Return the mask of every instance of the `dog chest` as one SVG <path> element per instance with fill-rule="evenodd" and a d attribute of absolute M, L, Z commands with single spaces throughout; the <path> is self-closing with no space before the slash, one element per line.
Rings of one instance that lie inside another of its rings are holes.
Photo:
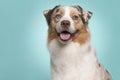
<path fill-rule="evenodd" d="M 67 45 L 63 46 L 65 45 L 60 45 L 58 41 L 57 43 L 57 40 L 53 40 L 48 46 L 49 50 L 51 54 L 50 53 L 51 57 L 51 68 L 52 76 L 52 80 L 74 80 L 72 79 L 77 80 L 92 80 L 94 75 L 95 75 L 96 67 L 96 56 L 94 54 L 94 49 L 89 49 L 90 47 L 89 43 L 84 44 L 86 45 L 81 46 L 77 43 L 71 43 Z"/>

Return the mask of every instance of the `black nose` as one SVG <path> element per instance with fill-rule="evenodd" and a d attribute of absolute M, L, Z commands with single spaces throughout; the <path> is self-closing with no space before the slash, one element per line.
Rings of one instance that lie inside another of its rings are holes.
<path fill-rule="evenodd" d="M 64 28 L 69 28 L 70 26 L 70 21 L 66 20 L 64 20 L 61 22 L 61 26 Z"/>

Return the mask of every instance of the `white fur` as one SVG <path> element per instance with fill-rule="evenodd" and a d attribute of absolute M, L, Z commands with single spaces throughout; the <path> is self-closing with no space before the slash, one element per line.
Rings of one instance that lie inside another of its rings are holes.
<path fill-rule="evenodd" d="M 89 19 L 88 16 L 88 15 L 91 16 L 93 15 L 91 14 L 86 10 L 83 10 L 83 15 L 85 16 L 83 16 L 85 20 L 86 23 Z"/>
<path fill-rule="evenodd" d="M 65 7 L 61 7 L 65 10 L 65 13 L 63 17 L 61 19 L 57 24 L 56 29 L 58 33 L 60 33 L 65 30 L 61 25 L 61 23 L 63 20 L 67 20 L 70 21 L 70 26 L 68 30 L 70 33 L 74 33 L 76 30 L 74 26 L 74 22 L 70 16 L 70 7 L 66 6 L 63 6 Z M 59 40 L 60 42 L 64 44 L 68 44 L 67 43 L 71 42 L 71 39 L 67 41 L 62 41 L 60 38 Z"/>
<path fill-rule="evenodd" d="M 57 39 L 52 40 L 48 45 L 48 48 L 51 54 L 51 66 L 52 80 L 93 80 L 96 74 L 97 68 L 97 64 L 96 66 L 97 60 L 95 54 L 95 50 L 91 47 L 89 41 L 85 44 L 81 46 L 79 43 L 70 42 L 69 44 L 64 45 L 60 43 L 59 42 Z M 101 79 L 99 78 L 95 79 L 97 80 Z"/>
<path fill-rule="evenodd" d="M 110 77 L 109 75 L 105 76 L 106 74 L 104 67 L 99 66 L 94 48 L 92 48 L 89 40 L 85 43 L 82 45 L 79 44 L 81 43 L 73 42 L 70 40 L 66 42 L 56 38 L 57 39 L 54 39 L 48 43 L 48 48 L 50 53 L 51 59 L 51 71 L 52 77 L 51 75 L 51 80 L 108 80 L 108 77 Z M 69 30 L 69 31 L 73 33 L 75 31 L 74 24 L 74 23 L 70 16 L 70 7 L 63 7 L 64 10 L 65 8 L 65 14 L 58 23 L 56 27 L 57 32 L 60 32 L 64 30 L 60 25 L 62 20 L 69 20 L 71 23 Z M 88 12 L 85 11 L 84 14 L 87 14 L 83 17 L 85 17 L 87 21 L 87 17 L 86 17 Z M 89 32 L 89 29 L 86 30 Z M 109 78 L 109 80 L 111 80 L 111 78 Z"/>
<path fill-rule="evenodd" d="M 52 40 L 48 45 L 48 48 L 51 54 L 51 68 L 52 80 L 93 80 L 95 75 L 96 75 L 97 65 L 96 67 L 97 60 L 96 58 L 94 49 L 92 48 L 89 41 L 85 43 L 85 44 L 81 46 L 79 43 L 75 43 L 70 40 L 68 41 L 67 42 L 56 39 Z M 75 31 L 74 23 L 70 16 L 70 7 L 64 7 L 65 11 L 65 14 L 57 24 L 56 28 L 57 32 L 60 32 L 64 30 L 61 26 L 61 21 L 65 20 L 69 20 L 71 24 L 69 28 L 69 32 L 74 33 Z M 96 80 L 100 80 L 98 79 L 100 78 L 96 79 Z"/>
<path fill-rule="evenodd" d="M 66 20 L 70 21 L 70 26 L 68 30 L 70 33 L 74 33 L 76 31 L 74 26 L 74 22 L 70 16 L 70 7 L 68 7 L 66 6 L 62 8 L 65 10 L 65 14 L 64 15 L 61 19 L 57 24 L 57 25 L 56 29 L 58 33 L 59 33 L 65 29 L 61 27 L 61 21 Z"/>

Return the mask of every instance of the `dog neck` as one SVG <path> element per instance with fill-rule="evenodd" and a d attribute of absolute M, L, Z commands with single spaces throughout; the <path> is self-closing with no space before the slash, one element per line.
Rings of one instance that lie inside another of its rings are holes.
<path fill-rule="evenodd" d="M 75 75 L 79 74 L 78 77 L 81 73 L 81 75 L 90 74 L 91 74 L 90 71 L 93 70 L 94 72 L 93 68 L 94 70 L 96 66 L 95 65 L 97 60 L 96 57 L 95 50 L 91 47 L 90 42 L 91 41 L 87 41 L 84 45 L 80 45 L 79 43 L 71 42 L 68 44 L 64 45 L 60 44 L 58 40 L 56 39 L 55 39 L 51 41 L 52 42 L 48 44 L 48 48 L 51 54 L 50 53 L 51 57 L 51 68 L 52 76 L 52 80 L 59 80 L 59 79 L 55 79 L 57 78 L 61 78 L 60 77 L 64 79 L 60 79 L 60 80 L 73 80 L 71 79 L 66 79 L 65 75 L 68 73 L 69 75 L 67 76 L 71 76 L 73 72 Z M 83 71 L 85 72 L 82 72 Z"/>

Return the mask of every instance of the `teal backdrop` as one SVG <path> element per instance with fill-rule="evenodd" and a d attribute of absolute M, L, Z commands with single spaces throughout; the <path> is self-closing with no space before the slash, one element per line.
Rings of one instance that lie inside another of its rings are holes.
<path fill-rule="evenodd" d="M 93 15 L 89 23 L 89 25 L 91 32 L 91 41 L 93 45 L 96 49 L 98 58 L 100 62 L 104 64 L 104 66 L 108 69 L 111 74 L 113 78 L 113 80 L 120 80 L 120 28 L 120 8 L 119 10 L 120 5 L 120 1 L 118 0 L 0 0 L 0 80 L 50 80 L 50 62 L 49 64 L 50 58 L 46 45 L 47 37 L 47 31 L 48 27 L 45 20 L 43 13 L 44 10 L 52 8 L 57 5 L 59 4 L 64 5 L 79 5 L 83 7 L 83 8 L 92 12 L 93 12 Z"/>

